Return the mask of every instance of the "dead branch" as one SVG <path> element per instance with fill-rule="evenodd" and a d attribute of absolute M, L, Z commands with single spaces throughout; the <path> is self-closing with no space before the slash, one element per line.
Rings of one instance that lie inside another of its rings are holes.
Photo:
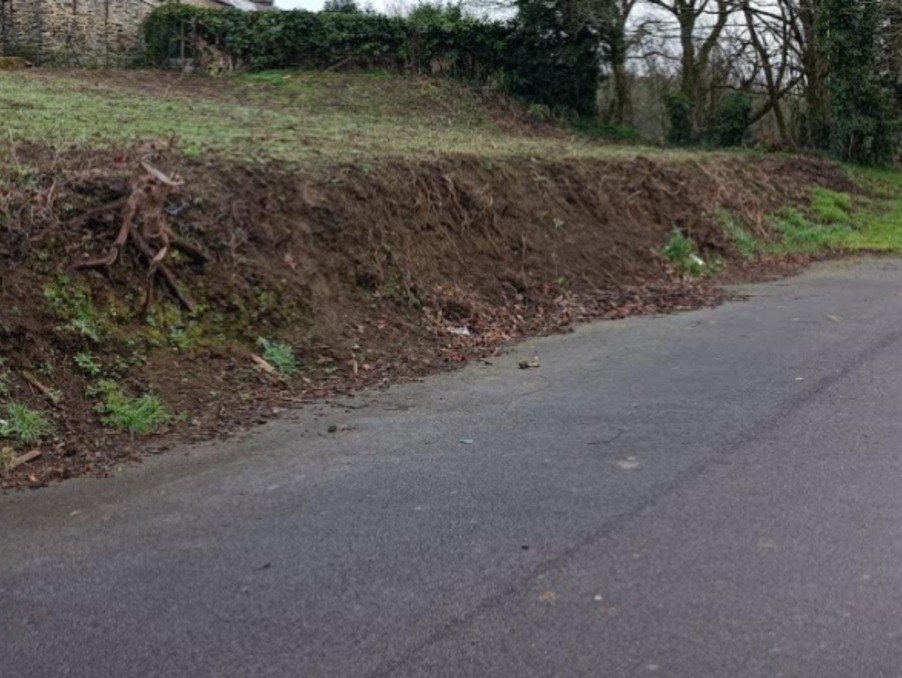
<path fill-rule="evenodd" d="M 11 461 L 6 467 L 6 471 L 11 471 L 19 467 L 36 459 L 41 456 L 43 450 L 35 449 L 13 459 Z"/>
<path fill-rule="evenodd" d="M 55 406 L 59 405 L 60 396 L 50 388 L 44 384 L 32 373 L 30 371 L 24 370 L 21 375 L 25 380 L 39 391 L 49 400 L 51 404 Z"/>

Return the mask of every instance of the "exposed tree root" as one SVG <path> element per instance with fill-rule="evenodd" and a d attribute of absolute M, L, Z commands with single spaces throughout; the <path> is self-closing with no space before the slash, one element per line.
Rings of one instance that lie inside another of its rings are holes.
<path fill-rule="evenodd" d="M 83 224 L 96 217 L 114 210 L 122 210 L 121 224 L 116 239 L 104 256 L 76 263 L 74 268 L 81 270 L 108 268 L 116 263 L 124 249 L 131 243 L 147 264 L 148 271 L 144 305 L 145 312 L 153 302 L 154 281 L 158 276 L 175 299 L 188 311 L 194 311 L 195 305 L 189 296 L 181 290 L 176 277 L 164 262 L 171 248 L 175 249 L 200 263 L 208 263 L 209 257 L 196 246 L 175 235 L 166 217 L 166 200 L 173 188 L 181 186 L 182 182 L 175 176 L 170 176 L 142 160 L 140 174 L 132 181 L 130 194 L 82 215 L 72 223 Z"/>

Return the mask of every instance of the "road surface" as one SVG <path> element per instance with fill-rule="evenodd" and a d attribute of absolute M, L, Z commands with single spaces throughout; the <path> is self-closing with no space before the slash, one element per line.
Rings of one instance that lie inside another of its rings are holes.
<path fill-rule="evenodd" d="M 589 325 L 570 335 L 528 342 L 500 360 L 350 401 L 354 409 L 307 408 L 239 439 L 171 453 L 105 481 L 73 481 L 43 491 L 0 496 L 0 675 L 11 678 L 388 677 L 762 677 L 861 678 L 902 676 L 902 262 L 885 259 L 823 264 L 796 278 L 746 289 L 752 298 L 713 310 Z M 516 363 L 538 352 L 541 368 L 519 371 Z"/>

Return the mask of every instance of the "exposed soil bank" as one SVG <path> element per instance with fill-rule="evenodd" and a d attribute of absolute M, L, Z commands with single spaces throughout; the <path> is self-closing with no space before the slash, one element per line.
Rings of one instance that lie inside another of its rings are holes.
<path fill-rule="evenodd" d="M 554 162 L 526 158 L 496 161 L 462 158 L 340 166 L 320 174 L 305 174 L 278 166 L 229 166 L 187 159 L 173 152 L 147 149 L 62 156 L 31 148 L 29 166 L 11 171 L 0 186 L 0 420 L 9 401 L 25 404 L 52 420 L 56 432 L 37 443 L 17 446 L 0 439 L 7 460 L 39 448 L 41 457 L 0 474 L 0 487 L 35 486 L 77 474 L 104 474 L 125 458 L 138 458 L 137 440 L 103 422 L 99 382 L 115 383 L 126 396 L 155 392 L 175 418 L 156 434 L 156 446 L 217 435 L 268 416 L 297 401 L 415 377 L 493 352 L 518 336 L 557 331 L 586 319 L 668 311 L 716 303 L 722 296 L 708 281 L 684 281 L 659 253 L 674 228 L 692 237 L 704 251 L 719 254 L 733 272 L 747 268 L 715 219 L 720 210 L 734 212 L 759 238 L 772 238 L 764 216 L 788 204 L 803 204 L 811 186 L 851 189 L 839 167 L 816 159 L 795 157 L 713 157 L 661 163 L 649 159 Z M 197 308 L 188 313 L 158 284 L 155 303 L 142 312 L 148 260 L 129 248 L 111 268 L 79 272 L 72 265 L 106 253 L 123 220 L 122 197 L 129 195 L 141 157 L 185 180 L 166 197 L 165 217 L 174 231 L 209 255 L 205 264 L 174 250 L 164 260 Z M 301 371 L 287 381 L 272 375 L 254 359 L 261 337 L 293 346 Z"/>

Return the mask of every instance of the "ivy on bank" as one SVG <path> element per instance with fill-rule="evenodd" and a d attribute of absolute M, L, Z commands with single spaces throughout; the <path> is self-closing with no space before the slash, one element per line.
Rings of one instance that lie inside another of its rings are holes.
<path fill-rule="evenodd" d="M 893 80 L 878 67 L 880 49 L 888 47 L 880 30 L 888 25 L 883 4 L 864 0 L 822 0 L 818 17 L 818 38 L 829 69 L 828 87 L 831 97 L 831 144 L 835 155 L 842 160 L 866 164 L 884 164 L 893 161 L 899 139 L 899 112 L 892 88 Z"/>
<path fill-rule="evenodd" d="M 415 13 L 410 18 L 392 17 L 366 13 L 289 11 L 269 12 L 245 12 L 227 9 L 207 9 L 178 4 L 166 4 L 152 12 L 144 23 L 142 34 L 147 62 L 163 67 L 179 60 L 199 58 L 206 45 L 253 69 L 289 68 L 326 68 L 346 65 L 361 68 L 383 68 L 405 72 L 424 72 L 476 83 L 490 83 L 511 94 L 559 110 L 570 110 L 581 116 L 594 116 L 601 57 L 598 39 L 591 27 L 568 27 L 550 4 L 547 11 L 521 12 L 517 19 L 505 22 L 472 20 L 451 9 Z"/>

